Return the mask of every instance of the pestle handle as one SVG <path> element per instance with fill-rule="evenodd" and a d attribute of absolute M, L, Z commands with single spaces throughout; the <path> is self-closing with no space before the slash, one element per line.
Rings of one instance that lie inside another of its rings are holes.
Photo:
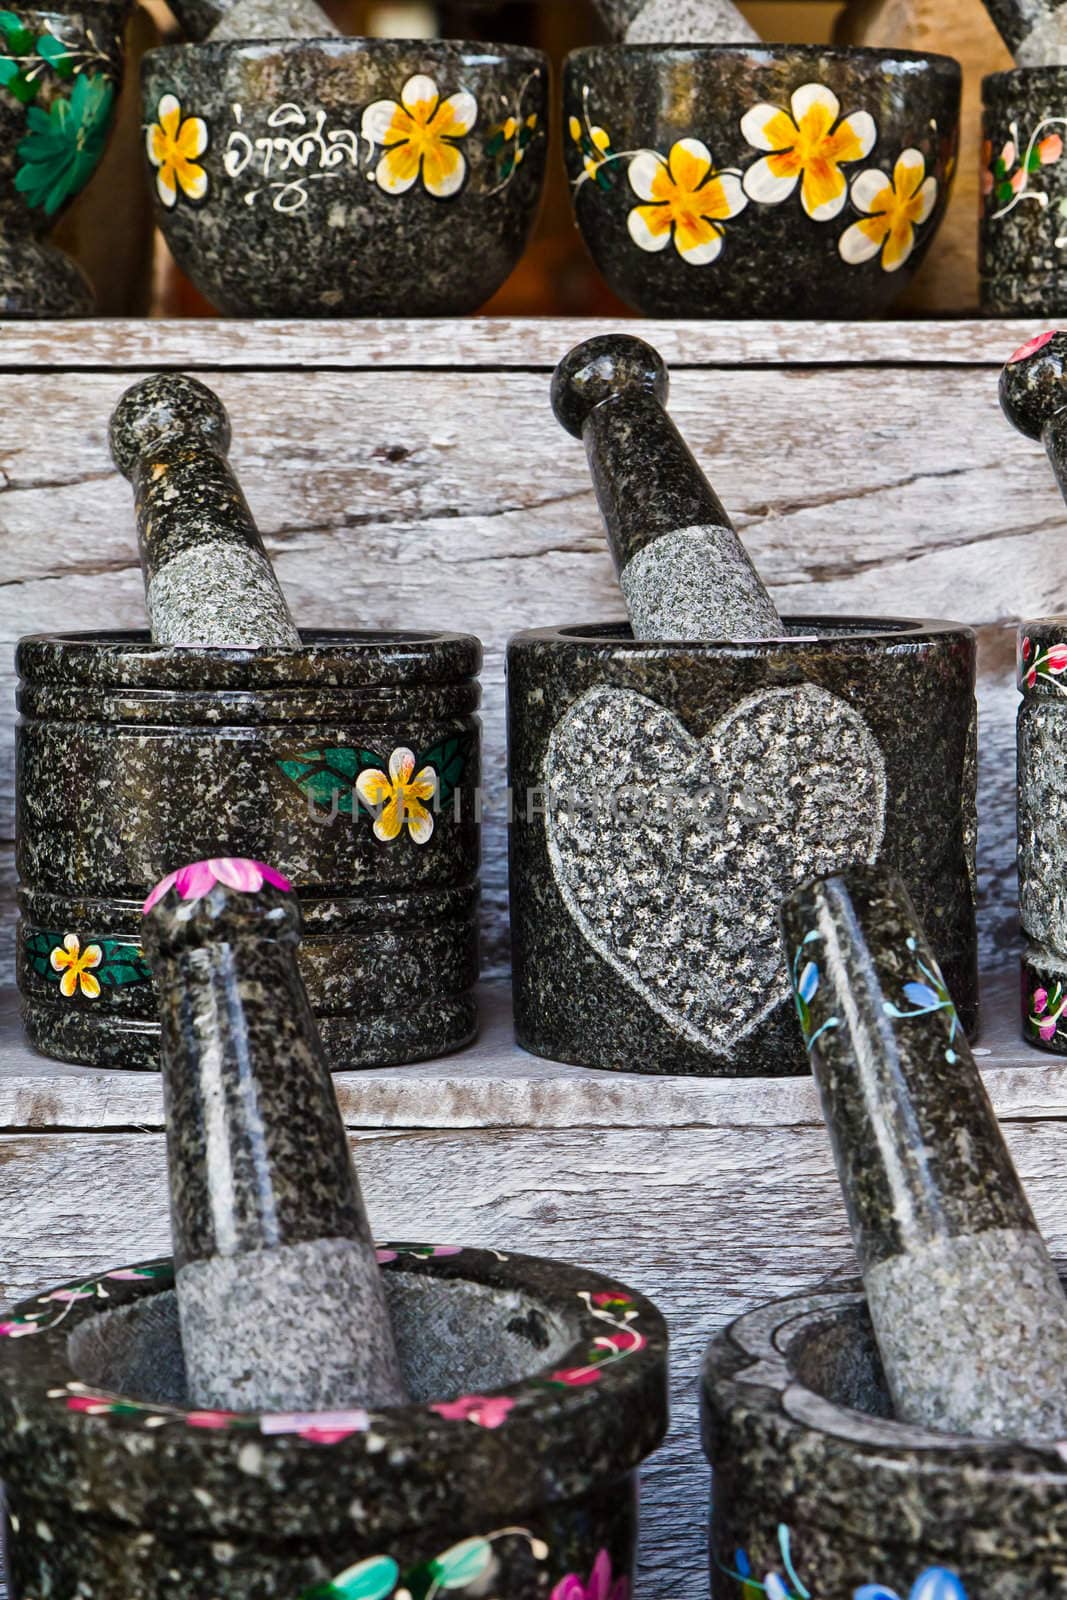
<path fill-rule="evenodd" d="M 377 1260 L 328 1066 L 297 964 L 300 909 L 286 878 L 261 862 L 224 858 L 192 864 L 164 878 L 146 902 L 142 933 L 159 996 L 173 1240 L 183 1344 L 194 1405 L 233 1409 L 313 1409 L 330 1406 L 403 1403 L 404 1392 Z"/>
<path fill-rule="evenodd" d="M 985 0 L 985 7 L 995 27 L 1011 53 L 1018 67 L 1050 66 L 1067 64 L 1067 12 L 1064 8 L 1065 0 Z"/>
<path fill-rule="evenodd" d="M 880 868 L 857 868 L 801 887 L 782 907 L 783 935 L 803 1033 L 817 1082 L 889 1388 L 899 1421 L 962 1433 L 1008 1438 L 1061 1438 L 1067 1425 L 1067 1298 L 1037 1227 L 978 1070 L 913 905 L 900 879 Z"/>
<path fill-rule="evenodd" d="M 668 370 L 658 352 L 632 336 L 610 335 L 592 339 L 572 350 L 556 370 L 551 388 L 554 414 L 567 431 L 584 441 L 594 485 L 636 639 L 701 640 L 774 638 L 784 636 L 786 629 L 725 511 L 665 409 L 669 390 Z"/>
<path fill-rule="evenodd" d="M 111 417 L 110 442 L 113 461 L 133 487 L 148 614 L 154 643 L 183 646 L 300 648 L 301 640 L 251 514 L 227 459 L 231 432 L 226 411 L 212 391 L 194 379 L 177 373 L 147 377 L 125 393 Z"/>
<path fill-rule="evenodd" d="M 1048 331 L 1032 339 L 1014 352 L 1002 370 L 999 385 L 999 395 L 1002 408 L 1009 421 L 1026 436 L 1044 444 L 1061 492 L 1067 501 L 1067 332 Z"/>
<path fill-rule="evenodd" d="M 759 36 L 731 0 L 595 0 L 597 10 L 614 39 L 622 42 L 642 44 L 647 43 L 744 43 L 759 42 Z"/>
<path fill-rule="evenodd" d="M 314 0 L 173 0 L 171 7 L 186 39 L 192 42 L 228 39 L 267 40 L 287 38 L 326 38 L 340 36 L 340 31 Z"/>

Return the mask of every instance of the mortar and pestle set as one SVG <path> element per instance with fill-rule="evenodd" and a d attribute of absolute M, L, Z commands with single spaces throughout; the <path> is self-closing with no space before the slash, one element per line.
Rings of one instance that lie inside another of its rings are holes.
<path fill-rule="evenodd" d="M 243 857 L 275 863 L 301 894 L 306 928 L 300 963 L 329 1058 L 345 1068 L 411 1061 L 459 1048 L 475 1033 L 480 830 L 474 801 L 480 780 L 479 642 L 471 636 L 434 632 L 303 632 L 297 631 L 228 461 L 229 423 L 217 397 L 194 380 L 171 374 L 147 379 L 125 394 L 111 421 L 113 459 L 133 485 L 151 632 L 29 637 L 17 646 L 20 720 L 17 731 L 18 978 L 28 1038 L 48 1055 L 93 1066 L 156 1067 L 159 1048 L 158 998 L 140 936 L 140 906 L 153 883 L 192 860 Z"/>
<path fill-rule="evenodd" d="M 947 57 L 919 52 L 762 43 L 729 0 L 598 0 L 598 8 L 618 42 L 573 53 L 565 64 L 564 143 L 576 219 L 592 258 L 613 291 L 643 315 L 657 317 L 854 317 L 879 314 L 905 288 L 928 250 L 947 205 L 958 147 L 961 80 L 959 64 Z"/>
<path fill-rule="evenodd" d="M 190 43 L 149 51 L 143 66 L 144 119 L 157 219 L 175 259 L 210 302 L 226 315 L 289 316 L 459 315 L 475 310 L 495 293 L 520 259 L 539 210 L 546 163 L 548 64 L 543 54 L 517 46 L 341 37 L 314 0 L 182 0 L 174 8 Z"/>
<path fill-rule="evenodd" d="M 975 635 L 960 624 L 907 618 L 780 617 L 719 502 L 665 411 L 668 377 L 659 355 L 636 339 L 611 335 L 576 348 L 556 371 L 552 399 L 562 426 L 584 442 L 628 612 L 628 622 L 572 623 L 520 633 L 508 648 L 509 765 L 514 807 L 510 851 L 515 1023 L 518 1042 L 539 1055 L 592 1067 L 666 1074 L 767 1076 L 808 1072 L 808 1056 L 792 1015 L 789 974 L 777 931 L 778 905 L 800 883 L 861 863 L 879 863 L 901 874 L 925 924 L 965 1028 L 977 1026 L 977 980 L 974 859 L 976 828 Z"/>
<path fill-rule="evenodd" d="M 159 884 L 146 902 L 143 940 L 159 989 L 174 1259 L 124 1267 L 38 1295 L 0 1324 L 0 1468 L 7 1484 L 9 1574 L 18 1600 L 188 1600 L 430 1600 L 439 1595 L 555 1600 L 629 1595 L 636 1530 L 635 1469 L 665 1433 L 667 1330 L 656 1308 L 618 1282 L 548 1260 L 414 1243 L 374 1249 L 322 1045 L 297 965 L 300 911 L 285 877 L 259 862 L 230 859 L 188 865 Z"/>
<path fill-rule="evenodd" d="M 983 81 L 982 214 L 980 232 L 981 309 L 992 315 L 1057 314 L 1067 310 L 1067 160 L 1063 159 L 1067 130 L 1067 13 L 1060 0 L 985 0 L 986 8 L 1017 63 L 1014 69 L 989 75 Z"/>

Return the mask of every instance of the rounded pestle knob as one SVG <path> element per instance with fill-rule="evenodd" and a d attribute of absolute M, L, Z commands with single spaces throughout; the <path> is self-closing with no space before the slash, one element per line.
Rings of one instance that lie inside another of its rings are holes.
<path fill-rule="evenodd" d="M 564 428 L 584 441 L 596 492 L 635 638 L 658 641 L 780 638 L 785 627 L 727 515 L 665 409 L 669 391 L 669 373 L 659 353 L 634 336 L 611 335 L 592 339 L 571 351 L 558 366 L 552 381 L 552 407 Z"/>
<path fill-rule="evenodd" d="M 892 872 L 868 866 L 817 880 L 793 892 L 782 908 L 783 935 L 800 1023 L 825 1115 L 883 1366 L 898 1421 L 955 1433 L 1009 1439 L 1061 1439 L 1067 1431 L 1067 1298 L 1027 1200 L 949 993 L 906 889 Z"/>
<path fill-rule="evenodd" d="M 177 1297 L 190 1400 L 194 1407 L 234 1410 L 313 1410 L 346 1406 L 403 1404 L 406 1398 L 380 1273 L 333 1085 L 298 967 L 300 909 L 288 881 L 270 866 L 245 859 L 221 858 L 191 864 L 165 877 L 145 902 L 143 939 L 159 997 L 168 1166 Z"/>
<path fill-rule="evenodd" d="M 277 40 L 289 38 L 320 39 L 340 36 L 340 31 L 315 0 L 175 0 L 171 7 L 186 38 L 193 42 L 224 40 Z"/>
<path fill-rule="evenodd" d="M 709 44 L 758 42 L 760 37 L 731 0 L 595 0 L 597 10 L 614 39 L 633 44 Z"/>
<path fill-rule="evenodd" d="M 142 380 L 123 395 L 111 418 L 110 442 L 113 461 L 133 487 L 147 606 L 153 642 L 179 646 L 300 648 L 301 640 L 251 514 L 226 458 L 231 438 L 227 412 L 210 388 L 182 374 L 159 374 Z"/>
<path fill-rule="evenodd" d="M 1005 414 L 1017 429 L 1032 439 L 1041 440 L 1047 427 L 1067 426 L 1067 334 L 1051 330 L 1035 337 L 1015 351 L 1002 370 L 999 386 L 1000 403 Z"/>

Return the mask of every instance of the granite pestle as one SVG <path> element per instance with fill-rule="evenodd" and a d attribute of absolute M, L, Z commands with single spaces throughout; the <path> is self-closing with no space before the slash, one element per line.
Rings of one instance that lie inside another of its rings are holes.
<path fill-rule="evenodd" d="M 984 0 L 986 10 L 1019 67 L 1041 67 L 1067 64 L 1067 6 L 1063 0 Z"/>
<path fill-rule="evenodd" d="M 300 648 L 301 640 L 247 504 L 227 460 L 231 432 L 226 411 L 211 389 L 182 374 L 159 374 L 142 380 L 123 395 L 110 420 L 110 442 L 113 461 L 133 487 L 147 606 L 154 643 L 187 646 Z"/>
<path fill-rule="evenodd" d="M 898 877 L 880 868 L 857 868 L 807 884 L 787 899 L 781 911 L 785 946 L 802 1031 L 822 1101 L 882 1362 L 898 1421 L 941 1431 L 1000 1439 L 1051 1439 L 1067 1435 L 1067 1300 L 1020 1183 L 981 1078 L 913 904 Z"/>
<path fill-rule="evenodd" d="M 404 1404 L 406 1397 L 376 1256 L 331 1078 L 297 964 L 301 911 L 286 879 L 265 864 L 225 858 L 187 866 L 159 883 L 145 903 L 143 938 L 160 996 L 163 1077 L 174 1257 L 182 1342 L 192 1405 L 205 1409 L 291 1411 Z"/>
<path fill-rule="evenodd" d="M 595 0 L 597 10 L 614 38 L 627 44 L 732 43 L 758 42 L 760 37 L 731 0 Z"/>
<path fill-rule="evenodd" d="M 722 506 L 665 409 L 669 390 L 668 370 L 657 352 L 634 336 L 610 335 L 594 338 L 573 349 L 556 370 L 552 387 L 553 409 L 564 429 L 583 441 L 635 639 L 668 641 L 737 640 L 784 637 L 786 628 Z"/>
<path fill-rule="evenodd" d="M 1067 333 L 1052 330 L 1038 335 L 1016 350 L 1002 369 L 999 385 L 1000 402 L 1007 419 L 1024 435 L 1043 444 L 1062 494 L 1067 501 Z"/>
<path fill-rule="evenodd" d="M 272 40 L 290 38 L 318 39 L 340 37 L 341 33 L 315 0 L 174 0 L 172 9 L 186 38 L 195 43 L 228 40 Z"/>

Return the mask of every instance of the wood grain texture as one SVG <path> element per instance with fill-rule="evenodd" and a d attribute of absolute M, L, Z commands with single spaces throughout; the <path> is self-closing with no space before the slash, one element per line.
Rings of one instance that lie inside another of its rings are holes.
<path fill-rule="evenodd" d="M 620 616 L 622 607 L 580 445 L 564 436 L 550 415 L 544 372 L 397 370 L 232 371 L 203 369 L 234 415 L 234 460 L 297 618 L 306 625 L 387 628 L 445 625 L 470 630 L 485 640 L 486 831 L 484 873 L 488 970 L 506 968 L 505 775 L 503 652 L 507 635 L 524 626 Z M 684 367 L 674 377 L 673 411 L 742 532 L 781 609 L 950 617 L 982 627 L 982 863 L 985 962 L 1014 954 L 1014 798 L 1012 626 L 1018 616 L 1054 609 L 1067 583 L 1063 507 L 1040 450 L 1007 427 L 996 403 L 996 369 L 951 365 L 735 368 L 728 383 L 707 367 Z M 43 412 L 39 377 L 13 373 L 4 380 L 9 415 L 21 418 L 0 443 L 0 672 L 9 708 L 13 643 L 22 632 L 143 626 L 143 602 L 128 487 L 110 468 L 104 437 L 110 409 L 136 372 L 54 373 Z M 0 725 L 0 840 L 12 838 L 13 772 L 10 735 Z M 956 348 L 964 325 L 930 324 L 937 348 Z M 576 330 L 557 325 L 540 337 L 561 355 Z M 824 345 L 859 337 L 859 326 L 823 332 Z M 246 358 L 262 354 L 256 327 L 247 327 Z M 974 324 L 972 333 L 990 344 L 989 324 Z M 814 341 L 814 329 L 789 335 Z M 746 336 L 760 349 L 758 326 Z"/>

